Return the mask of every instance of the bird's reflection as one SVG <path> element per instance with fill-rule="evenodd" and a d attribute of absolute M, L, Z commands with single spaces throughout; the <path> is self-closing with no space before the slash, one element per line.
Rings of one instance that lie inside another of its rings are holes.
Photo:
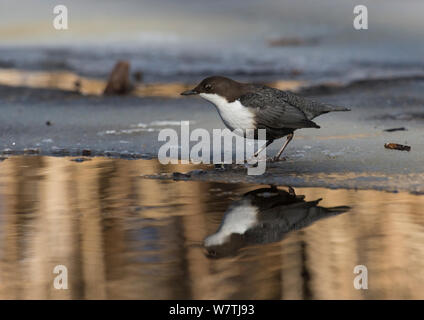
<path fill-rule="evenodd" d="M 242 199 L 234 202 L 228 209 L 224 215 L 221 225 L 215 233 L 207 237 L 204 241 L 204 246 L 207 251 L 207 256 L 213 258 L 218 258 L 235 255 L 241 247 L 257 244 L 262 244 L 280 241 L 286 233 L 305 227 L 320 219 L 340 214 L 347 211 L 351 208 L 347 206 L 342 206 L 327 208 L 319 206 L 320 199 L 312 201 L 305 201 L 303 195 L 296 195 L 294 189 L 289 187 L 288 192 L 272 186 L 268 188 L 262 188 L 251 191 L 243 195 Z"/>

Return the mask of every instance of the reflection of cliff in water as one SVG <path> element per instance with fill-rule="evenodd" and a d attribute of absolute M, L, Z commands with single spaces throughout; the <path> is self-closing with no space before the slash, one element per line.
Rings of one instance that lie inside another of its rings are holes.
<path fill-rule="evenodd" d="M 325 208 L 317 205 L 323 199 L 319 199 L 312 201 L 305 201 L 305 196 L 301 195 L 296 195 L 294 189 L 290 188 L 288 192 L 272 186 L 269 188 L 262 188 L 251 191 L 243 195 L 242 199 L 234 202 L 226 212 L 219 228 L 215 234 L 209 236 L 205 239 L 204 243 L 208 256 L 218 258 L 225 256 L 236 254 L 241 247 L 257 244 L 262 244 L 281 241 L 285 234 L 291 231 L 300 229 L 307 226 L 320 219 L 346 212 L 351 208 L 346 206 L 341 206 L 330 208 Z"/>
<path fill-rule="evenodd" d="M 196 166 L 175 165 L 163 166 L 155 160 L 127 160 L 96 158 L 79 163 L 66 158 L 25 156 L 8 158 L 0 163 L 0 298 L 88 299 L 303 299 L 307 298 L 326 299 L 423 298 L 424 274 L 424 197 L 402 192 L 395 194 L 370 190 L 362 191 L 315 188 L 296 188 L 297 195 L 305 195 L 304 199 L 282 190 L 254 191 L 265 186 L 193 181 L 175 181 L 144 179 L 139 176 L 167 172 L 184 172 L 200 168 Z M 249 190 L 251 199 L 266 203 L 264 233 L 259 229 L 246 232 L 248 241 L 230 257 L 212 260 L 205 256 L 203 240 L 217 231 L 224 218 L 224 213 L 240 201 Z M 368 266 L 369 290 L 356 290 L 353 286 L 353 267 L 360 264 Z M 53 289 L 54 267 L 60 264 L 68 267 L 69 290 Z M 293 211 L 276 224 L 274 218 L 280 216 L 271 206 L 285 208 L 306 207 L 302 214 Z M 336 214 L 340 206 L 352 207 L 346 214 Z M 334 215 L 326 220 L 317 217 Z"/>

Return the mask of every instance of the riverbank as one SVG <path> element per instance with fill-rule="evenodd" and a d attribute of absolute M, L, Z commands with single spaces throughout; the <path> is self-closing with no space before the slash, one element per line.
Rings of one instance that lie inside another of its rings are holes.
<path fill-rule="evenodd" d="M 190 179 L 207 179 L 219 181 L 250 182 L 267 184 L 290 185 L 301 187 L 316 186 L 336 188 L 371 189 L 420 193 L 424 192 L 422 157 L 424 150 L 424 81 L 420 78 L 356 82 L 347 86 L 325 86 L 303 89 L 302 94 L 322 101 L 352 107 L 352 112 L 327 114 L 316 119 L 321 129 L 305 129 L 298 131 L 286 154 L 287 161 L 269 164 L 265 175 L 255 177 L 246 175 L 246 170 L 238 167 L 223 171 L 211 170 L 200 176 L 193 175 Z M 179 121 L 190 120 L 190 129 L 205 128 L 211 132 L 213 128 L 225 128 L 214 107 L 199 99 L 147 98 L 132 96 L 105 97 L 101 96 L 86 96 L 75 93 L 53 90 L 1 86 L 0 91 L 0 101 L 3 115 L 0 119 L 0 148 L 2 156 L 25 154 L 64 156 L 105 156 L 132 159 L 156 159 L 159 148 L 163 143 L 157 140 L 160 129 L 173 128 L 179 132 Z M 384 144 L 393 142 L 411 146 L 411 152 L 384 149 Z M 268 151 L 268 156 L 277 151 L 283 141 L 273 142 Z M 392 128 L 405 128 L 400 131 L 386 132 Z"/>

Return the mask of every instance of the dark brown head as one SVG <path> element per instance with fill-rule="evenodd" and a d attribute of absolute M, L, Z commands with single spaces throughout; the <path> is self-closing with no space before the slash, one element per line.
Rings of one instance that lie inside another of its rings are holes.
<path fill-rule="evenodd" d="M 248 91 L 249 85 L 241 83 L 225 77 L 219 76 L 214 76 L 203 79 L 194 89 L 185 91 L 180 95 L 200 95 L 205 98 L 205 95 L 213 95 L 215 94 L 226 98 L 228 102 L 232 102 L 242 95 Z"/>

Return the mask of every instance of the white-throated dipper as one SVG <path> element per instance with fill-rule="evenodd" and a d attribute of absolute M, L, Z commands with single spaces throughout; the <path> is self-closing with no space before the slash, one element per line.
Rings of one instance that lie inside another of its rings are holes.
<path fill-rule="evenodd" d="M 211 258 L 220 258 L 235 255 L 240 248 L 253 245 L 270 243 L 281 241 L 289 232 L 303 228 L 310 225 L 318 220 L 346 212 L 351 208 L 347 206 L 327 207 L 318 206 L 322 198 L 312 201 L 306 201 L 304 195 L 296 195 L 294 189 L 290 187 L 288 192 L 273 186 L 269 188 L 260 188 L 244 194 L 241 199 L 234 201 L 227 210 L 224 215 L 220 226 L 217 231 L 206 238 L 203 243 L 207 256 Z"/>
<path fill-rule="evenodd" d="M 181 95 L 198 95 L 215 105 L 224 123 L 230 130 L 234 130 L 238 129 L 245 133 L 247 129 L 253 129 L 256 133 L 258 129 L 266 129 L 266 144 L 253 155 L 256 156 L 276 139 L 287 136 L 287 140 L 274 158 L 274 160 L 278 160 L 290 141 L 292 140 L 294 131 L 303 128 L 321 128 L 311 120 L 322 114 L 334 111 L 351 111 L 348 108 L 322 103 L 299 96 L 292 93 L 263 85 L 241 83 L 225 77 L 219 76 L 213 76 L 207 78 L 200 82 L 194 89 L 183 92 Z"/>

